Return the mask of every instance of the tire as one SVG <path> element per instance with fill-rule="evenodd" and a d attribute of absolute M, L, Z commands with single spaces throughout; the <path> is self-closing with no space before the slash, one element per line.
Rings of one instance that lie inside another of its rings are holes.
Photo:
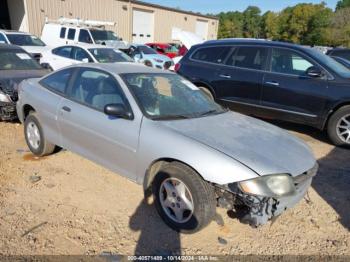
<path fill-rule="evenodd" d="M 158 172 L 153 181 L 152 186 L 152 191 L 156 208 L 159 214 L 165 223 L 175 231 L 190 234 L 199 231 L 209 224 L 215 215 L 216 211 L 216 200 L 215 193 L 212 186 L 201 178 L 196 172 L 186 165 L 177 162 L 173 162 L 166 165 Z M 169 199 L 166 188 L 166 185 L 171 185 L 170 188 L 174 190 Z M 179 210 L 178 214 L 182 216 L 182 221 L 178 220 L 175 214 L 174 210 Z M 183 207 L 191 207 L 188 203 L 192 203 L 192 211 Z M 181 192 L 185 192 L 185 194 L 181 194 Z"/>
<path fill-rule="evenodd" d="M 207 87 L 199 86 L 198 88 L 205 93 L 206 96 L 212 100 L 215 100 L 213 95 L 209 89 Z"/>
<path fill-rule="evenodd" d="M 339 146 L 350 146 L 350 105 L 339 108 L 332 116 L 331 116 L 328 122 L 327 128 L 327 132 L 330 139 L 334 145 Z"/>
<path fill-rule="evenodd" d="M 53 153 L 55 149 L 55 145 L 46 140 L 45 137 L 42 127 L 36 113 L 32 112 L 26 117 L 24 125 L 24 133 L 26 142 L 30 150 L 34 155 L 39 156 L 45 156 Z"/>

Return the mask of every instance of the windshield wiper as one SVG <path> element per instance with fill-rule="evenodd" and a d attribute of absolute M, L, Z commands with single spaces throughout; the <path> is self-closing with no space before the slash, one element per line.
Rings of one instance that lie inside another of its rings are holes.
<path fill-rule="evenodd" d="M 193 117 L 186 115 L 162 115 L 164 116 L 160 116 L 152 117 L 152 120 L 172 120 L 185 119 L 189 119 Z"/>

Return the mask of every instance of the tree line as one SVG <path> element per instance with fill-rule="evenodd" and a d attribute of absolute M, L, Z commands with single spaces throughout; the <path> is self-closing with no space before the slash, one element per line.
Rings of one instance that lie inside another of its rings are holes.
<path fill-rule="evenodd" d="M 342 0 L 337 3 L 335 11 L 327 7 L 325 2 L 318 4 L 301 3 L 291 7 L 288 7 L 279 12 L 266 11 L 263 15 L 259 8 L 255 6 L 249 6 L 245 11 L 223 12 L 218 15 L 220 23 L 219 25 L 218 38 L 261 38 L 275 40 L 284 41 L 306 45 L 335 46 L 339 46 L 350 47 L 350 0 Z"/>

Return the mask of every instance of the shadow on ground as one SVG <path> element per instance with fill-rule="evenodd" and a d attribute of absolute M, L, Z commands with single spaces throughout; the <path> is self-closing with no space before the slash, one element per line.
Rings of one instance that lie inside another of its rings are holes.
<path fill-rule="evenodd" d="M 324 157 L 318 160 L 320 166 L 319 171 L 313 182 L 313 187 L 322 198 L 338 213 L 340 222 L 346 229 L 350 230 L 350 149 L 334 148 L 331 152 Z"/>
<path fill-rule="evenodd" d="M 153 204 L 149 205 L 144 199 L 137 208 L 135 212 L 130 219 L 129 227 L 134 231 L 140 231 L 140 235 L 135 250 L 135 255 L 160 255 L 164 256 L 171 255 L 181 255 L 181 247 L 180 234 L 170 229 L 161 219 L 157 213 L 155 208 Z"/>

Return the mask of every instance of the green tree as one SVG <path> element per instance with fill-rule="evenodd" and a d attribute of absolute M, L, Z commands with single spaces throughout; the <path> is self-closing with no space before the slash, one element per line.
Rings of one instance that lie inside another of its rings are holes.
<path fill-rule="evenodd" d="M 248 7 L 243 13 L 243 33 L 244 37 L 253 38 L 258 38 L 260 37 L 261 29 L 261 11 L 258 7 L 254 6 L 248 6 Z"/>
<path fill-rule="evenodd" d="M 338 1 L 336 7 L 336 11 L 337 11 L 343 8 L 350 7 L 350 0 L 340 0 L 342 1 Z"/>
<path fill-rule="evenodd" d="M 350 13 L 350 7 L 346 8 L 343 8 L 336 11 L 332 19 L 330 27 L 328 29 L 327 35 L 329 40 L 328 41 L 329 44 L 335 46 L 339 46 L 350 47 L 350 19 L 349 21 Z"/>
<path fill-rule="evenodd" d="M 268 11 L 262 16 L 261 23 L 261 37 L 268 39 L 275 40 L 280 38 L 279 35 L 279 18 L 278 14 L 270 11 Z"/>

